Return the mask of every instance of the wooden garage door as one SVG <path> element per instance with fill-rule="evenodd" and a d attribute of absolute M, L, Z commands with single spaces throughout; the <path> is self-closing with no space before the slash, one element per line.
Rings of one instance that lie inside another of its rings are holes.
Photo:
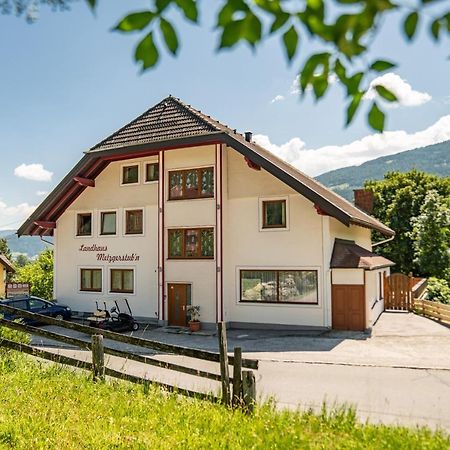
<path fill-rule="evenodd" d="M 364 285 L 332 285 L 332 328 L 339 330 L 348 330 L 361 331 L 365 329 L 365 304 Z"/>

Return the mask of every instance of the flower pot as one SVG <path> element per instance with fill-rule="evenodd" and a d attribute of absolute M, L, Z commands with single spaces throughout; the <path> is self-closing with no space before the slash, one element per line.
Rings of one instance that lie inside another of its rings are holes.
<path fill-rule="evenodd" d="M 190 321 L 188 322 L 189 326 L 191 332 L 196 332 L 200 330 L 200 322 L 198 321 Z"/>

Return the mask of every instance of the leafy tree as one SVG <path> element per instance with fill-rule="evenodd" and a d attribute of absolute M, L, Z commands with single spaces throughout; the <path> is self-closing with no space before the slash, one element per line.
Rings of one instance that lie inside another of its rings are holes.
<path fill-rule="evenodd" d="M 412 234 L 413 229 L 412 218 L 418 217 L 421 213 L 421 207 L 424 203 L 427 193 L 432 190 L 436 191 L 439 196 L 446 199 L 450 198 L 450 177 L 446 178 L 436 176 L 415 170 L 406 173 L 396 172 L 390 172 L 386 174 L 383 180 L 365 182 L 365 188 L 374 192 L 374 208 L 373 215 L 386 224 L 396 232 L 394 240 L 377 248 L 378 252 L 397 263 L 396 270 L 403 273 L 413 272 L 417 274 L 421 274 L 420 268 L 415 264 L 415 253 Z M 380 235 L 375 239 L 381 239 Z"/>
<path fill-rule="evenodd" d="M 382 24 L 391 14 L 401 15 L 400 33 L 410 42 L 414 39 L 422 22 L 426 24 L 431 39 L 438 41 L 450 34 L 450 13 L 448 6 L 438 0 L 418 0 L 411 2 L 399 0 L 291 0 L 221 0 L 216 17 L 215 31 L 220 35 L 218 50 L 231 48 L 243 42 L 254 48 L 270 37 L 276 36 L 281 39 L 282 48 L 289 62 L 301 60 L 298 71 L 299 89 L 303 96 L 309 89 L 318 101 L 328 90 L 330 76 L 335 75 L 343 86 L 346 99 L 346 125 L 351 123 L 370 84 L 370 76 L 393 68 L 397 63 L 384 59 L 368 60 L 367 53 L 377 36 L 381 34 Z M 170 54 L 176 55 L 180 47 L 180 39 L 174 23 L 174 11 L 179 12 L 186 21 L 198 25 L 201 9 L 211 8 L 211 2 L 196 0 L 151 0 L 147 9 L 132 12 L 119 20 L 114 30 L 124 33 L 136 33 L 140 35 L 134 54 L 136 60 L 144 70 L 154 67 L 161 58 L 161 40 Z M 377 96 L 372 102 L 367 116 L 369 125 L 375 130 L 382 131 L 385 125 L 385 115 L 379 106 L 384 102 L 397 102 L 396 96 L 382 85 L 376 85 Z M 4 11 L 26 16 L 30 22 L 36 19 L 38 0 L 0 0 Z M 72 0 L 39 0 L 40 4 L 50 5 L 54 9 L 67 9 Z M 100 0 L 86 0 L 87 4 L 94 10 Z M 306 51 L 312 46 L 316 51 L 308 55 Z M 315 41 L 315 46 L 310 45 L 311 38 Z"/>
<path fill-rule="evenodd" d="M 26 265 L 17 269 L 14 279 L 18 282 L 26 282 L 30 283 L 31 289 L 31 294 L 50 300 L 53 298 L 53 250 L 47 248 L 41 253 L 35 261 L 30 262 Z"/>
<path fill-rule="evenodd" d="M 0 254 L 2 254 L 8 258 L 10 261 L 12 256 L 12 255 L 7 242 L 5 238 L 0 238 Z"/>
<path fill-rule="evenodd" d="M 19 267 L 23 267 L 29 263 L 30 262 L 26 255 L 22 254 L 18 254 L 14 261 L 16 266 Z"/>
<path fill-rule="evenodd" d="M 415 257 L 414 262 L 419 269 L 422 275 L 439 277 L 437 278 L 443 278 L 450 274 L 450 198 L 445 199 L 434 190 L 430 190 L 426 195 L 423 203 L 420 208 L 420 215 L 411 219 L 413 229 L 411 233 Z"/>
<path fill-rule="evenodd" d="M 447 304 L 450 304 L 450 287 L 449 283 L 445 280 L 439 279 L 434 277 L 428 278 L 427 293 L 427 299 L 429 300 Z"/>

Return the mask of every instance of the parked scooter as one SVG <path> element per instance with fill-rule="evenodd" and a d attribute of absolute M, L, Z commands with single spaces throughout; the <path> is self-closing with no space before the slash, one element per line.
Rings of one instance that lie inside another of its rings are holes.
<path fill-rule="evenodd" d="M 91 317 L 88 318 L 89 322 L 89 326 L 116 332 L 135 331 L 139 330 L 139 324 L 134 318 L 127 299 L 122 299 L 108 300 L 114 304 L 109 310 L 107 306 L 107 301 L 103 301 L 104 309 L 100 308 L 98 302 L 96 302 L 96 310 Z"/>

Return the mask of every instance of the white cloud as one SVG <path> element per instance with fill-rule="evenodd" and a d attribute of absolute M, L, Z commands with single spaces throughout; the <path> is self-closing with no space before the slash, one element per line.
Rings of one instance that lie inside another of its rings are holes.
<path fill-rule="evenodd" d="M 8 206 L 7 204 L 0 200 L 0 230 L 11 229 L 17 228 L 31 213 L 35 210 L 36 206 L 30 205 L 27 203 L 22 203 L 15 206 Z"/>
<path fill-rule="evenodd" d="M 45 196 L 48 194 L 48 191 L 46 191 L 38 190 L 37 192 L 36 190 L 36 195 L 40 197 Z"/>
<path fill-rule="evenodd" d="M 410 84 L 395 73 L 390 72 L 376 78 L 370 83 L 369 88 L 364 98 L 367 99 L 373 99 L 378 96 L 374 86 L 378 85 L 382 85 L 396 95 L 398 102 L 392 103 L 388 105 L 394 107 L 399 106 L 405 106 L 409 107 L 418 106 L 428 102 L 433 98 L 427 92 L 421 92 L 413 90 Z"/>
<path fill-rule="evenodd" d="M 42 164 L 32 163 L 34 164 L 22 164 L 15 168 L 14 172 L 15 176 L 35 181 L 51 181 L 53 173 L 45 169 Z"/>
<path fill-rule="evenodd" d="M 271 103 L 280 102 L 278 101 L 282 101 L 286 98 L 282 95 L 277 95 L 269 102 Z"/>
<path fill-rule="evenodd" d="M 264 135 L 255 135 L 254 139 L 257 143 L 309 175 L 316 176 L 327 171 L 353 165 L 359 165 L 367 161 L 380 157 L 444 141 L 450 139 L 450 115 L 445 115 L 427 129 L 413 133 L 408 133 L 403 130 L 379 133 L 366 136 L 361 139 L 342 146 L 333 145 L 312 149 L 308 148 L 305 142 L 296 137 L 284 144 L 278 145 L 271 143 L 269 137 Z"/>

